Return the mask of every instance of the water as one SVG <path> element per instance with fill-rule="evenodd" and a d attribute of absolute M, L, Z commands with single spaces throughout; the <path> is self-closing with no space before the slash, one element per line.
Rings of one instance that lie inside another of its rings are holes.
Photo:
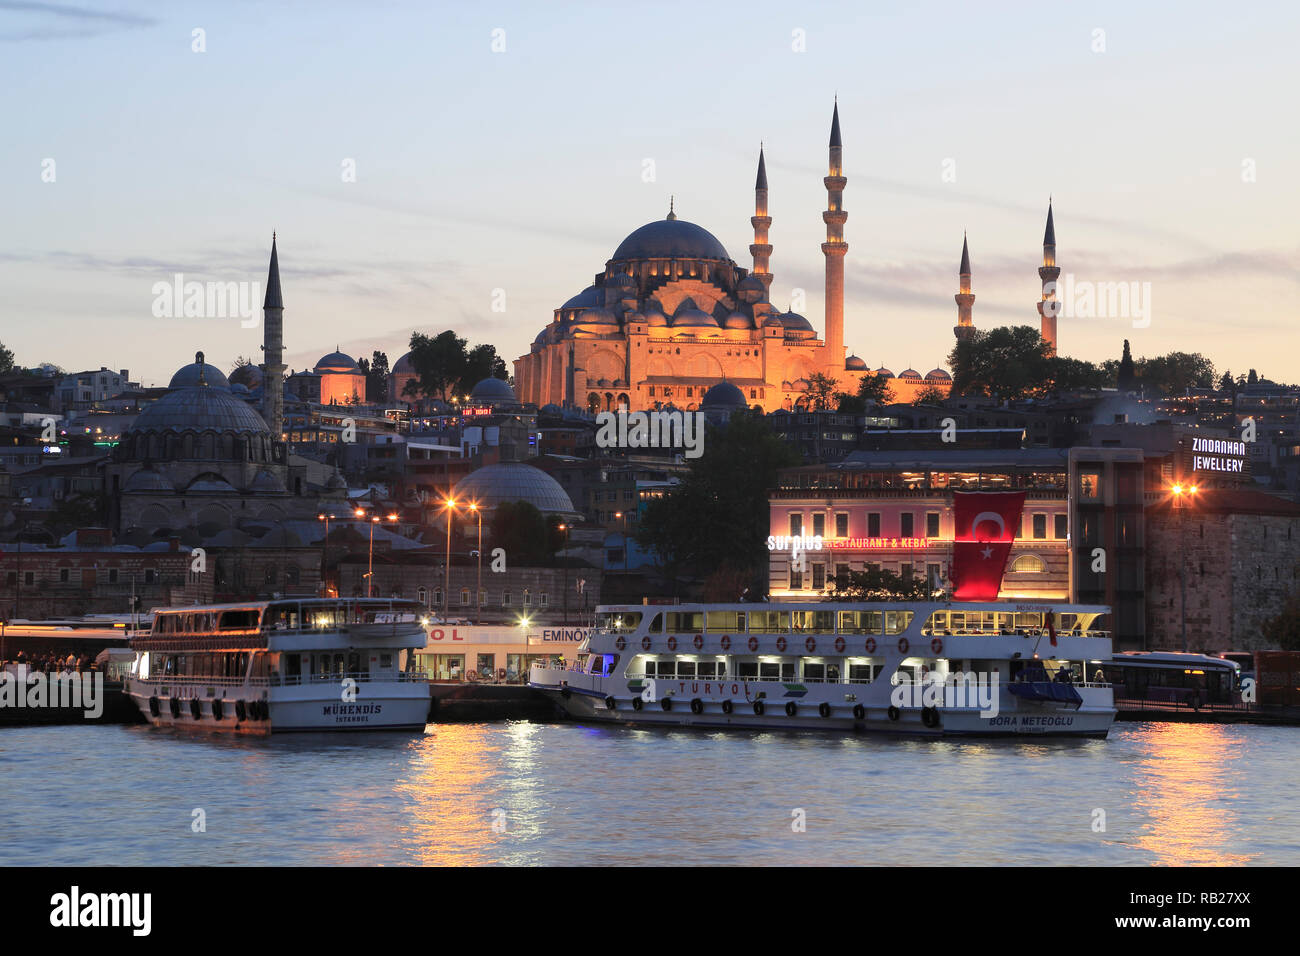
<path fill-rule="evenodd" d="M 714 733 L 507 722 L 470 725 L 431 725 L 424 735 L 286 735 L 265 739 L 200 736 L 139 726 L 29 728 L 0 730 L 0 865 L 209 864 L 975 864 L 1300 864 L 1300 822 L 1292 787 L 1300 754 L 1300 729 L 1232 725 L 1116 724 L 1108 741 L 952 742 L 812 734 Z M 206 832 L 193 833 L 194 809 L 204 810 Z M 1097 808 L 1105 812 L 1105 832 L 1094 832 Z M 807 830 L 795 833 L 796 811 L 802 809 Z"/>

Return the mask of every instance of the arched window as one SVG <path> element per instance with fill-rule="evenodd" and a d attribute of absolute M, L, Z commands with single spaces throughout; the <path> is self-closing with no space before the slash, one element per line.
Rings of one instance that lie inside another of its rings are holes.
<path fill-rule="evenodd" d="M 531 598 L 530 591 L 528 588 L 523 589 L 522 602 L 524 606 L 530 606 L 531 602 Z"/>
<path fill-rule="evenodd" d="M 1038 556 L 1030 554 L 1022 554 L 1013 561 L 1011 566 L 1010 571 L 1014 573 L 1042 573 L 1047 571 L 1045 562 Z"/>
<path fill-rule="evenodd" d="M 588 411 L 593 414 L 600 410 L 600 397 L 597 393 L 593 392 L 588 395 Z"/>
<path fill-rule="evenodd" d="M 463 606 L 468 606 L 470 603 L 470 590 L 467 588 L 461 588 L 460 603 Z"/>
<path fill-rule="evenodd" d="M 417 600 L 422 604 L 428 605 L 428 592 L 426 587 L 422 586 L 417 588 Z"/>

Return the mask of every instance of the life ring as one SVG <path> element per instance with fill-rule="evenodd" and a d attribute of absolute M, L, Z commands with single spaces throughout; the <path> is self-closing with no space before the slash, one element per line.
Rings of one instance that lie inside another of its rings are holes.
<path fill-rule="evenodd" d="M 643 701 L 639 696 L 632 699 L 632 704 L 634 711 L 640 711 L 643 706 Z"/>
<path fill-rule="evenodd" d="M 722 651 L 729 651 L 731 644 L 731 639 L 729 635 L 723 635 L 720 642 Z"/>
<path fill-rule="evenodd" d="M 938 726 L 940 721 L 937 709 L 933 707 L 923 707 L 921 713 L 922 721 L 924 726 L 932 728 Z"/>
<path fill-rule="evenodd" d="M 941 638 L 936 636 L 931 640 L 931 652 L 937 655 L 941 653 L 943 649 L 943 642 Z"/>
<path fill-rule="evenodd" d="M 476 682 L 479 678 L 478 672 L 475 670 L 468 670 L 465 675 L 466 679 L 472 682 Z"/>
<path fill-rule="evenodd" d="M 753 711 L 755 715 L 762 716 L 765 711 L 765 705 L 763 700 L 756 700 L 753 704 Z"/>
<path fill-rule="evenodd" d="M 698 650 L 702 649 L 704 641 L 702 635 L 698 634 L 694 636 L 693 641 L 694 647 Z"/>
<path fill-rule="evenodd" d="M 677 647 L 677 640 L 675 636 L 669 636 L 667 643 L 668 649 L 671 651 L 675 651 Z"/>
<path fill-rule="evenodd" d="M 787 716 L 792 717 L 796 716 L 797 712 L 797 704 L 793 701 L 788 701 L 785 705 L 784 709 Z"/>
<path fill-rule="evenodd" d="M 861 720 L 865 718 L 865 710 L 864 706 L 860 704 L 856 704 L 853 709 L 853 717 L 857 720 Z"/>
<path fill-rule="evenodd" d="M 787 639 L 783 636 L 778 636 L 776 642 L 777 650 L 780 652 L 784 652 L 787 647 Z"/>
<path fill-rule="evenodd" d="M 733 703 L 729 698 L 721 702 L 721 708 L 723 713 L 728 715 L 732 713 L 734 707 Z"/>
<path fill-rule="evenodd" d="M 211 703 L 212 713 L 214 720 L 220 721 L 223 717 L 224 710 L 222 700 L 218 698 L 214 698 Z"/>
<path fill-rule="evenodd" d="M 498 668 L 497 675 L 497 680 L 503 680 L 507 677 L 507 672 L 505 668 Z"/>
<path fill-rule="evenodd" d="M 234 706 L 236 719 L 241 722 L 247 719 L 247 710 L 245 702 L 243 699 L 237 699 Z"/>
<path fill-rule="evenodd" d="M 191 698 L 190 703 L 190 711 L 193 719 L 198 720 L 202 719 L 202 713 L 201 704 L 198 698 Z"/>
<path fill-rule="evenodd" d="M 897 646 L 900 653 L 907 654 L 910 647 L 910 643 L 906 637 L 901 637 L 898 642 Z"/>
<path fill-rule="evenodd" d="M 670 711 L 672 707 L 672 701 L 671 697 L 664 697 L 661 701 L 661 709 L 666 712 Z"/>
<path fill-rule="evenodd" d="M 843 653 L 846 647 L 846 642 L 842 636 L 837 636 L 834 642 L 835 649 L 837 653 Z"/>
<path fill-rule="evenodd" d="M 616 648 L 620 651 L 624 650 L 626 647 L 626 639 L 621 635 L 616 639 L 615 644 Z"/>
<path fill-rule="evenodd" d="M 818 710 L 821 717 L 828 718 L 831 716 L 831 705 L 827 702 L 822 702 L 819 706 Z"/>
<path fill-rule="evenodd" d="M 815 652 L 816 646 L 816 642 L 815 638 L 810 636 L 811 637 L 806 638 L 805 643 L 806 650 L 810 653 Z"/>
<path fill-rule="evenodd" d="M 874 654 L 877 646 L 875 639 L 871 637 L 868 637 L 865 642 L 865 650 L 867 654 Z"/>
<path fill-rule="evenodd" d="M 158 700 L 156 696 L 151 696 L 149 699 L 148 704 L 151 716 L 158 717 L 160 713 L 160 709 Z"/>
<path fill-rule="evenodd" d="M 606 709 L 612 711 L 616 710 L 616 703 L 615 698 L 611 696 L 607 696 L 604 700 L 604 702 Z"/>
<path fill-rule="evenodd" d="M 169 703 L 170 711 L 173 719 L 179 719 L 181 710 L 180 705 L 180 700 L 176 697 L 171 697 Z"/>
<path fill-rule="evenodd" d="M 704 707 L 703 700 L 696 698 L 690 702 L 690 708 L 692 713 L 697 715 L 702 713 Z"/>
<path fill-rule="evenodd" d="M 891 705 L 888 709 L 887 714 L 890 721 L 898 721 L 900 717 L 900 710 L 895 706 Z"/>
<path fill-rule="evenodd" d="M 641 646 L 644 651 L 648 651 L 651 647 L 651 640 L 649 636 L 644 636 L 641 641 Z"/>
<path fill-rule="evenodd" d="M 758 637 L 750 636 L 747 643 L 748 648 L 751 653 L 757 651 L 759 644 Z"/>

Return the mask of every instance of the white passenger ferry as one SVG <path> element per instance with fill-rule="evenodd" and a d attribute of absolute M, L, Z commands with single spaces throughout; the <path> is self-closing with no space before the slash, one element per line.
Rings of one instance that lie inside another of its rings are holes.
<path fill-rule="evenodd" d="M 151 724 L 250 734 L 292 731 L 357 730 L 423 730 L 430 708 L 430 689 L 427 679 L 415 669 L 415 651 L 427 642 L 420 603 L 383 599 L 287 600 L 157 609 L 149 632 L 132 638 L 131 645 L 136 654 L 127 683 L 128 693 Z"/>
<path fill-rule="evenodd" d="M 575 718 L 640 724 L 868 731 L 923 735 L 1013 735 L 1106 737 L 1116 713 L 1111 688 L 1099 670 L 1111 659 L 1111 636 L 1092 626 L 1108 607 L 1062 604 L 954 603 L 783 603 L 601 606 L 597 610 L 596 628 L 571 666 L 533 666 L 529 682 Z"/>

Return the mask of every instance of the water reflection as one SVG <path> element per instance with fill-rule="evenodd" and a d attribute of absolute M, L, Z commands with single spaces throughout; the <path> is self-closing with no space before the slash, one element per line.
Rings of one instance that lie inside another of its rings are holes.
<path fill-rule="evenodd" d="M 1210 724 L 1155 723 L 1145 725 L 1138 741 L 1138 762 L 1134 780 L 1133 803 L 1135 812 L 1148 818 L 1138 831 L 1136 844 L 1159 865 L 1240 865 L 1254 861 L 1258 854 L 1241 851 L 1241 824 L 1232 805 L 1243 781 L 1241 728 Z"/>

